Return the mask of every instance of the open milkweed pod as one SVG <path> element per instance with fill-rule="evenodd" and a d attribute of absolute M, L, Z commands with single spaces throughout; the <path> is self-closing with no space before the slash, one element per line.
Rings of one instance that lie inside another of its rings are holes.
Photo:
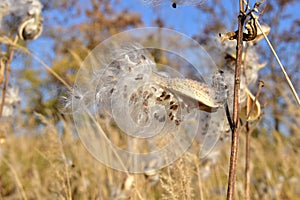
<path fill-rule="evenodd" d="M 43 29 L 42 20 L 41 16 L 29 16 L 19 25 L 18 30 L 18 34 L 21 39 L 25 41 L 26 40 L 34 40 L 38 38 L 41 34 Z"/>
<path fill-rule="evenodd" d="M 269 26 L 265 24 L 261 25 L 262 32 L 259 27 L 258 29 L 257 27 L 257 35 L 254 40 L 248 41 L 254 43 L 255 43 L 263 39 L 264 37 L 263 33 L 266 35 L 268 35 L 271 29 L 270 26 Z"/>
<path fill-rule="evenodd" d="M 253 110 L 252 107 L 253 103 L 254 103 L 255 97 L 250 91 L 247 87 L 245 91 L 246 93 L 246 101 L 244 105 L 241 105 L 240 113 L 240 117 L 243 119 L 247 120 L 247 116 L 250 111 L 251 111 L 250 116 L 249 115 L 248 121 L 253 121 L 257 119 L 260 115 L 260 104 L 257 99 L 253 108 Z M 251 110 L 252 108 L 252 111 Z"/>
<path fill-rule="evenodd" d="M 197 101 L 198 103 L 198 108 L 205 111 L 210 112 L 215 112 L 218 107 L 222 106 L 214 100 L 210 93 L 210 89 L 207 85 L 193 80 L 180 78 L 169 78 L 161 76 L 157 74 L 153 73 L 152 77 L 157 83 L 166 88 L 176 92 L 189 98 L 191 98 Z"/>

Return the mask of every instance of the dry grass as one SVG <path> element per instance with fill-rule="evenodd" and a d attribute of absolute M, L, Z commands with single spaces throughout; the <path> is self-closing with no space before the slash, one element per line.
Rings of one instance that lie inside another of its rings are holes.
<path fill-rule="evenodd" d="M 1 164 L 0 169 L 0 199 L 200 199 L 223 199 L 226 193 L 229 153 L 229 144 L 220 150 L 221 155 L 214 165 L 199 160 L 195 154 L 189 152 L 171 165 L 159 171 L 159 180 L 155 181 L 141 174 L 127 176 L 126 174 L 106 167 L 93 158 L 85 149 L 78 138 L 73 137 L 73 128 L 70 122 L 63 121 L 61 130 L 45 117 L 40 115 L 36 115 L 43 125 L 39 134 L 28 132 L 18 136 L 7 128 L 0 147 Z M 264 130 L 256 131 L 257 137 L 252 138 L 251 148 L 252 152 L 251 171 L 251 199 L 294 199 L 300 195 L 300 188 L 298 184 L 300 177 L 300 167 L 299 153 L 300 139 L 299 134 L 287 137 L 274 131 L 272 135 L 264 134 Z M 245 145 L 245 137 L 242 133 L 238 165 L 236 198 L 240 199 L 244 197 L 244 156 L 243 149 Z M 202 176 L 209 171 L 208 176 Z"/>

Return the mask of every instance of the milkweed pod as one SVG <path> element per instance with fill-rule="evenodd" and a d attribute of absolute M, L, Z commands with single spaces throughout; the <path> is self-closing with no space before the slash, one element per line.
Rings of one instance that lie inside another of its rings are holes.
<path fill-rule="evenodd" d="M 257 31 L 257 35 L 255 39 L 251 41 L 248 41 L 254 43 L 255 43 L 263 39 L 264 37 L 263 33 L 266 35 L 268 35 L 271 29 L 270 26 L 269 26 L 265 24 L 263 25 L 261 25 L 261 30 L 258 26 Z"/>
<path fill-rule="evenodd" d="M 41 34 L 43 29 L 41 16 L 29 16 L 19 25 L 18 30 L 18 34 L 21 40 L 34 40 L 38 38 Z"/>
<path fill-rule="evenodd" d="M 166 78 L 158 75 L 154 73 L 152 77 L 156 82 L 162 86 L 178 93 L 192 99 L 197 100 L 198 104 L 200 110 L 204 110 L 209 112 L 213 112 L 218 108 L 220 107 L 220 104 L 213 99 L 212 94 L 208 85 L 193 80 L 180 78 Z"/>
<path fill-rule="evenodd" d="M 246 100 L 245 104 L 241 106 L 240 112 L 240 116 L 241 118 L 249 121 L 253 121 L 257 119 L 258 119 L 259 115 L 260 117 L 261 110 L 259 101 L 257 99 L 256 102 L 255 100 L 255 97 L 247 87 L 245 91 L 246 93 Z M 252 108 L 254 101 L 255 101 L 255 103 L 255 104 L 252 110 Z M 251 112 L 249 116 L 249 118 L 248 116 L 249 112 Z M 247 118 L 248 117 L 248 120 Z"/>

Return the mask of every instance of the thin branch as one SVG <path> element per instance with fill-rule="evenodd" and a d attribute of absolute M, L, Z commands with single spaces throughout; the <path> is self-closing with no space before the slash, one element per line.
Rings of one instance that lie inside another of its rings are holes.
<path fill-rule="evenodd" d="M 243 30 L 245 19 L 243 0 L 239 0 L 240 8 L 240 13 L 238 17 L 238 23 L 237 44 L 236 60 L 235 75 L 234 91 L 233 114 L 233 120 L 235 127 L 235 128 L 232 134 L 231 150 L 230 161 L 229 175 L 227 193 L 227 200 L 233 200 L 234 198 L 234 192 L 236 176 L 236 167 L 238 148 L 239 130 L 238 125 L 239 127 L 239 112 L 238 114 L 239 106 L 239 96 L 240 84 L 241 66 L 242 62 L 243 42 Z"/>
<path fill-rule="evenodd" d="M 199 200 L 204 200 L 203 194 L 203 190 L 201 176 L 200 176 L 201 174 L 200 169 L 199 162 L 196 161 L 198 161 L 198 157 L 195 157 L 194 155 L 193 159 L 195 162 L 196 169 L 198 182 L 199 194 Z"/>
<path fill-rule="evenodd" d="M 51 74 L 64 85 L 68 88 L 68 90 L 72 91 L 71 86 L 58 74 L 49 66 L 35 54 L 32 52 L 30 51 L 26 52 L 30 55 L 37 61 Z"/>
<path fill-rule="evenodd" d="M 248 1 L 244 0 L 245 6 L 246 4 L 245 12 L 249 11 L 247 10 L 249 9 L 250 11 L 249 2 L 251 0 L 246 0 Z M 246 2 L 245 3 L 245 1 L 246 1 Z"/>
<path fill-rule="evenodd" d="M 254 129 L 254 127 L 258 127 L 256 126 L 261 122 L 262 118 L 261 116 L 255 123 L 254 125 L 250 127 L 248 122 L 245 123 L 247 129 L 246 138 L 246 159 L 245 176 L 245 181 L 246 179 L 245 186 L 245 198 L 246 200 L 250 200 L 250 177 L 251 171 L 250 162 L 251 156 L 250 158 L 251 153 L 250 148 L 250 141 L 251 135 Z"/>
<path fill-rule="evenodd" d="M 17 187 L 21 194 L 22 198 L 22 199 L 26 200 L 28 199 L 26 194 L 24 190 L 24 188 L 18 175 L 13 165 L 9 163 L 9 161 L 5 158 L 3 157 L 5 156 L 1 156 L 1 159 L 3 162 L 4 163 L 9 167 L 15 179 Z"/>
<path fill-rule="evenodd" d="M 256 22 L 258 27 L 263 35 L 265 39 L 266 40 L 268 45 L 277 61 L 281 69 L 284 74 L 284 75 L 293 94 L 299 106 L 300 106 L 300 100 L 294 87 L 287 73 L 278 56 L 275 50 L 272 45 L 267 36 L 263 30 L 258 20 Z M 248 9 L 250 9 L 249 5 L 247 4 L 246 3 Z M 244 0 L 245 3 L 246 0 Z"/>
<path fill-rule="evenodd" d="M 5 60 L 2 56 L 1 58 L 0 63 L 0 84 L 2 84 L 4 80 L 5 65 Z"/>
<path fill-rule="evenodd" d="M 246 119 L 247 121 L 245 125 L 246 125 L 246 149 L 245 168 L 245 198 L 246 200 L 250 200 L 250 171 L 251 173 L 250 165 L 251 155 L 250 146 L 251 134 L 253 130 L 250 126 L 248 121 L 250 117 L 251 113 L 254 109 L 256 102 L 260 94 L 261 90 L 261 89 L 264 85 L 264 84 L 261 80 L 259 83 L 258 90 L 255 97 L 254 101 L 249 112 L 248 114 L 247 112 L 247 117 Z"/>
<path fill-rule="evenodd" d="M 273 47 L 268 38 L 262 29 L 262 28 L 259 22 L 257 22 L 258 27 L 262 33 L 270 48 L 278 63 L 281 69 L 284 74 L 285 77 L 292 92 L 299 106 L 300 106 L 300 100 L 294 87 L 289 77 L 278 56 Z"/>
<path fill-rule="evenodd" d="M 13 58 L 14 54 L 14 50 L 13 46 L 9 46 L 8 51 L 8 59 L 6 63 L 5 70 L 5 80 L 2 91 L 2 96 L 0 110 L 0 118 L 2 117 L 4 105 L 5 103 L 6 89 L 7 91 L 8 82 L 11 70 L 11 65 Z M 18 36 L 16 36 L 13 43 L 16 44 L 18 40 Z"/>
<path fill-rule="evenodd" d="M 246 150 L 245 167 L 245 198 L 246 200 L 250 200 L 250 159 L 251 161 L 250 155 L 251 151 L 250 150 L 250 144 L 251 132 L 253 132 L 249 130 L 252 130 L 248 121 L 246 123 Z"/>
<path fill-rule="evenodd" d="M 66 82 L 65 82 L 63 78 L 58 74 L 49 66 L 42 60 L 32 51 L 31 51 L 24 47 L 18 44 L 11 41 L 12 40 L 6 37 L 1 37 L 0 35 L 0 42 L 11 46 L 17 49 L 19 49 L 26 53 L 27 54 L 31 56 L 42 65 L 45 69 L 49 71 L 49 73 L 53 75 L 58 80 L 67 87 L 70 91 L 72 90 L 70 85 Z"/>

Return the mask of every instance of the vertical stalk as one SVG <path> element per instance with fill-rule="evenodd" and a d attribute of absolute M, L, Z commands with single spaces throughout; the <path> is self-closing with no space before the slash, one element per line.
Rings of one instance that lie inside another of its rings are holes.
<path fill-rule="evenodd" d="M 5 100 L 6 92 L 8 84 L 10 74 L 11 70 L 11 64 L 13 60 L 14 54 L 14 48 L 12 44 L 8 49 L 8 57 L 5 66 L 5 81 L 3 87 L 2 92 L 2 96 L 0 108 L 0 119 L 2 116 Z M 13 43 L 15 45 L 18 41 L 18 36 L 16 36 Z M 3 67 L 4 67 L 4 66 L 0 66 Z"/>
<path fill-rule="evenodd" d="M 251 154 L 250 147 L 251 135 L 253 131 L 253 128 L 251 128 L 249 122 L 249 118 L 255 106 L 257 100 L 260 94 L 261 90 L 264 85 L 265 84 L 261 81 L 260 81 L 258 86 L 258 90 L 255 97 L 254 101 L 249 111 L 249 113 L 247 113 L 246 130 L 246 149 L 245 168 L 245 198 L 246 200 L 250 200 L 250 176 L 251 170 L 250 166 Z"/>
<path fill-rule="evenodd" d="M 235 126 L 232 136 L 231 148 L 230 161 L 229 175 L 227 193 L 227 200 L 233 200 L 234 198 L 234 192 L 236 176 L 236 167 L 238 148 L 239 130 L 240 132 L 239 125 L 239 112 L 238 114 L 239 106 L 239 96 L 240 84 L 241 66 L 242 62 L 243 42 L 243 30 L 245 18 L 244 9 L 244 5 L 242 0 L 239 0 L 240 8 L 240 13 L 238 17 L 238 24 L 237 45 L 236 57 L 235 78 L 234 87 L 233 118 L 233 122 Z"/>
<path fill-rule="evenodd" d="M 250 200 L 250 144 L 251 132 L 249 122 L 246 122 L 246 151 L 245 168 L 245 198 L 246 200 Z"/>

